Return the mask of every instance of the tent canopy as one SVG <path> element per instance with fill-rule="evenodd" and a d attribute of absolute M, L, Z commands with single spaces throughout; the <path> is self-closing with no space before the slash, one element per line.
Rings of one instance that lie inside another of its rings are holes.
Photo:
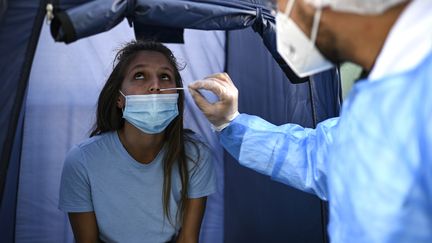
<path fill-rule="evenodd" d="M 115 1 L 95 0 L 93 1 L 61 1 L 54 12 L 55 16 L 51 28 L 52 35 L 58 41 L 69 43 L 85 37 L 109 30 L 126 18 L 134 29 L 137 38 L 158 40 L 162 42 L 175 43 L 183 43 L 183 32 L 185 28 L 204 30 L 232 30 L 252 27 L 261 37 L 268 50 L 292 83 L 300 83 L 305 82 L 309 79 L 297 77 L 277 52 L 276 43 L 276 26 L 275 21 L 276 5 L 274 1 L 234 0 L 181 0 L 177 1 L 169 0 L 121 0 Z"/>

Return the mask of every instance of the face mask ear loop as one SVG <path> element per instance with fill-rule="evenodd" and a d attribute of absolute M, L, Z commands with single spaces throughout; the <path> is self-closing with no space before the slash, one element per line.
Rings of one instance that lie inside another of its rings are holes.
<path fill-rule="evenodd" d="M 126 101 L 127 100 L 125 95 L 123 94 L 121 90 L 119 90 L 120 94 L 125 98 L 125 103 Z M 124 112 L 124 110 L 126 106 L 126 103 L 122 109 L 123 114 Z"/>
<path fill-rule="evenodd" d="M 311 31 L 311 41 L 314 46 L 315 44 L 318 33 L 319 24 L 321 16 L 322 10 L 323 9 L 319 8 L 315 11 L 313 22 L 313 23 Z"/>
<path fill-rule="evenodd" d="M 288 18 L 289 17 L 294 5 L 295 1 L 296 0 L 289 0 L 289 2 L 288 2 L 285 10 L 285 14 Z"/>

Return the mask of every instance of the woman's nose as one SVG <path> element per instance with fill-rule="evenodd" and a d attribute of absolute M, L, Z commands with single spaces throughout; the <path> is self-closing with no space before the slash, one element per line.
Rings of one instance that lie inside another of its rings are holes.
<path fill-rule="evenodd" d="M 151 87 L 148 89 L 148 92 L 153 94 L 158 93 L 160 93 L 160 88 L 155 86 Z"/>
<path fill-rule="evenodd" d="M 160 93 L 160 88 L 161 88 L 158 80 L 157 77 L 152 77 L 154 76 L 150 77 L 149 78 L 148 82 L 149 81 L 150 86 L 148 90 L 148 92 L 152 94 L 159 93 Z"/>

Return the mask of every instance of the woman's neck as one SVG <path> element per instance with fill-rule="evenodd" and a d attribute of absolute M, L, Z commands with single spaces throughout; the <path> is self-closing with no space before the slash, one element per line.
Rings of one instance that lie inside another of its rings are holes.
<path fill-rule="evenodd" d="M 125 125 L 118 132 L 119 137 L 122 144 L 129 154 L 138 162 L 146 164 L 152 162 L 156 157 L 160 151 L 163 146 L 164 136 L 164 132 L 157 134 L 147 134 L 142 132 L 138 129 L 132 125 L 125 121 Z"/>

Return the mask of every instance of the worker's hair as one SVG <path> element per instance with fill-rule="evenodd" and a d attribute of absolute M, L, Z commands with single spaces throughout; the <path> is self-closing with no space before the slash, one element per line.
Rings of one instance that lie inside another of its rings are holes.
<path fill-rule="evenodd" d="M 119 90 L 124 79 L 127 68 L 140 51 L 154 51 L 163 54 L 167 59 L 174 69 L 175 81 L 177 87 L 182 87 L 182 81 L 179 70 L 179 65 L 171 50 L 162 44 L 157 42 L 147 41 L 131 41 L 118 51 L 113 64 L 114 68 L 100 94 L 98 101 L 96 122 L 91 132 L 90 137 L 104 133 L 121 129 L 124 125 L 124 120 L 122 117 L 122 111 L 117 105 L 117 101 L 120 95 Z M 198 141 L 191 137 L 191 131 L 184 130 L 183 126 L 184 92 L 179 90 L 178 107 L 179 114 L 168 126 L 165 130 L 164 142 L 168 146 L 163 159 L 164 178 L 162 199 L 164 212 L 170 223 L 173 224 L 169 209 L 172 179 L 171 175 L 175 164 L 178 163 L 178 170 L 181 181 L 181 197 L 179 207 L 176 214 L 176 222 L 182 222 L 185 209 L 185 205 L 188 193 L 189 175 L 189 170 L 194 168 L 188 168 L 188 163 L 194 165 L 200 160 L 198 145 Z M 194 147 L 197 155 L 192 158 L 188 155 L 185 149 L 185 143 Z"/>

